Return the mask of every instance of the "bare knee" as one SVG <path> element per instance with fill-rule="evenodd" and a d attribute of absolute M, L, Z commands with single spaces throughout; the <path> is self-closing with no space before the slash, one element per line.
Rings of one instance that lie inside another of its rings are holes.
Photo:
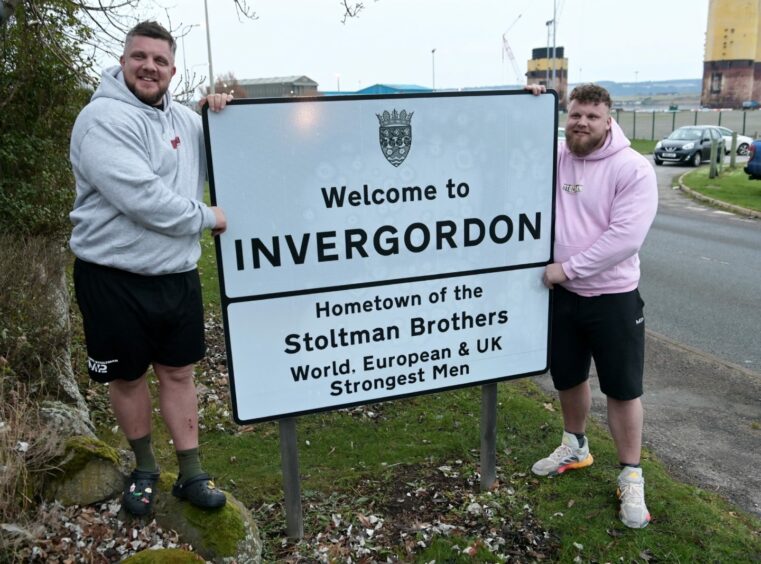
<path fill-rule="evenodd" d="M 636 411 L 640 409 L 641 403 L 641 398 L 636 398 L 629 400 L 619 400 L 608 396 L 607 401 L 609 408 L 619 411 L 623 412 L 632 411 L 632 410 Z"/>
<path fill-rule="evenodd" d="M 178 367 L 163 365 L 156 363 L 153 366 L 160 385 L 192 385 L 194 372 L 194 364 Z"/>
<path fill-rule="evenodd" d="M 140 390 L 147 385 L 146 377 L 144 375 L 134 380 L 121 380 L 119 379 L 109 382 L 109 391 L 111 394 L 116 393 L 121 394 L 130 395 Z"/>

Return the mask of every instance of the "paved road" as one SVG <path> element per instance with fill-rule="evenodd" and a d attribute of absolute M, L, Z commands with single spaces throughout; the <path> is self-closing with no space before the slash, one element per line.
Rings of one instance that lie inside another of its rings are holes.
<path fill-rule="evenodd" d="M 649 328 L 674 339 L 761 374 L 761 329 L 758 322 L 761 309 L 761 221 L 742 217 L 692 201 L 680 191 L 671 189 L 672 179 L 690 169 L 681 167 L 655 166 L 659 180 L 660 200 L 659 212 L 641 253 L 642 269 L 641 291 L 646 302 L 646 315 Z"/>
<path fill-rule="evenodd" d="M 674 477 L 707 490 L 716 492 L 746 511 L 761 518 L 761 455 L 758 450 L 761 443 L 761 378 L 695 349 L 686 347 L 663 336 L 648 332 L 646 343 L 645 394 L 642 399 L 645 411 L 644 447 L 667 466 Z M 598 420 L 607 425 L 605 397 L 599 390 L 594 372 L 591 379 L 593 394 L 592 414 Z M 543 375 L 534 380 L 547 391 L 554 393 L 549 375 Z M 648 490 L 647 496 L 659 495 L 657 491 Z M 612 470 L 611 481 L 616 478 Z"/>
<path fill-rule="evenodd" d="M 678 310 L 683 304 L 678 295 L 694 293 L 694 288 L 684 288 L 666 275 L 661 283 L 672 286 L 671 291 L 676 297 L 654 305 L 654 298 L 645 296 L 648 330 L 646 346 L 645 393 L 642 399 L 645 409 L 645 447 L 666 465 L 675 477 L 720 494 L 743 509 L 761 517 L 761 448 L 761 374 L 742 367 L 733 353 L 722 350 L 720 355 L 702 349 L 707 344 L 697 339 L 698 347 L 683 343 L 702 333 L 669 321 L 683 313 Z M 704 225 L 703 232 L 713 233 L 718 224 L 725 225 L 740 221 L 734 216 L 714 215 L 714 210 L 696 204 L 681 193 L 671 189 L 671 173 L 659 172 L 659 191 L 661 198 L 657 222 L 666 234 L 670 225 L 679 225 L 680 218 L 690 224 Z M 713 328 L 714 336 L 726 329 L 720 307 L 716 310 L 702 308 L 704 323 Z M 658 250 L 643 249 L 643 272 L 655 257 L 644 254 L 673 251 L 674 237 L 661 239 L 656 235 Z M 593 415 L 606 422 L 605 400 L 593 376 Z M 551 378 L 545 375 L 535 380 L 547 390 L 552 390 Z M 755 308 L 752 314 L 757 315 L 759 294 L 755 292 Z M 648 496 L 657 496 L 658 492 L 648 488 Z M 722 272 L 729 269 L 720 264 L 715 266 Z M 666 333 L 653 332 L 653 324 Z M 751 329 L 758 333 L 758 322 Z M 664 171 L 670 167 L 655 167 Z M 711 218 L 723 218 L 716 223 Z M 657 276 L 654 271 L 645 275 Z"/>

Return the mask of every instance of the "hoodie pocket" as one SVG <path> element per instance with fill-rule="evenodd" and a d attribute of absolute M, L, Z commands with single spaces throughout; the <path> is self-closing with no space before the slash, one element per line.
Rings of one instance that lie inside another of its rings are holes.
<path fill-rule="evenodd" d="M 113 236 L 110 242 L 110 246 L 114 252 L 123 253 L 130 250 L 140 243 L 145 235 L 146 229 L 139 225 L 124 217 L 119 217 L 115 222 L 114 229 L 112 230 Z"/>

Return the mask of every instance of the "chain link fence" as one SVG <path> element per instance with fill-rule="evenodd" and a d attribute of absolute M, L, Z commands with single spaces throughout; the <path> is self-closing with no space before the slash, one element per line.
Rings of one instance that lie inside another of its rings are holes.
<path fill-rule="evenodd" d="M 612 114 L 629 139 L 658 140 L 666 137 L 676 128 L 688 125 L 720 125 L 747 136 L 757 139 L 761 138 L 761 110 L 715 110 L 637 111 L 613 109 Z M 564 127 L 568 115 L 562 112 L 559 116 L 559 126 Z"/>

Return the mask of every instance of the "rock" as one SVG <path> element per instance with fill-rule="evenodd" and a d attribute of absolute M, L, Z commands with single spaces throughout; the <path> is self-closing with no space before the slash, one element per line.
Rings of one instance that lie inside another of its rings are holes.
<path fill-rule="evenodd" d="M 87 436 L 77 436 L 66 441 L 63 455 L 55 463 L 58 469 L 57 473 L 47 478 L 44 490 L 44 498 L 58 500 L 64 505 L 88 505 L 119 496 L 123 492 L 125 476 L 130 466 L 130 458 L 128 453 L 122 453 L 95 438 Z"/>
<path fill-rule="evenodd" d="M 79 389 L 71 361 L 71 348 L 70 299 L 67 283 L 66 270 L 60 262 L 57 269 L 51 268 L 52 272 L 48 272 L 51 299 L 55 313 L 54 319 L 56 324 L 55 330 L 61 337 L 60 348 L 54 362 L 56 369 L 47 375 L 46 382 L 48 389 L 55 390 L 55 397 L 62 399 L 74 407 L 77 414 L 81 414 L 86 423 L 91 426 L 87 405 Z"/>
<path fill-rule="evenodd" d="M 162 473 L 159 483 L 159 494 L 156 500 L 154 518 L 162 528 L 175 530 L 182 540 L 192 545 L 197 552 L 207 560 L 219 564 L 234 563 L 239 564 L 260 563 L 262 546 L 258 528 L 249 511 L 230 494 L 226 492 L 227 504 L 222 508 L 215 510 L 202 510 L 194 507 L 187 502 L 179 500 L 170 494 L 175 476 L 168 473 Z"/>
<path fill-rule="evenodd" d="M 66 441 L 71 437 L 82 436 L 95 439 L 95 431 L 87 411 L 59 401 L 43 401 L 40 405 L 40 417 L 47 427 L 45 431 L 49 438 L 61 440 L 57 450 L 61 453 Z"/>

